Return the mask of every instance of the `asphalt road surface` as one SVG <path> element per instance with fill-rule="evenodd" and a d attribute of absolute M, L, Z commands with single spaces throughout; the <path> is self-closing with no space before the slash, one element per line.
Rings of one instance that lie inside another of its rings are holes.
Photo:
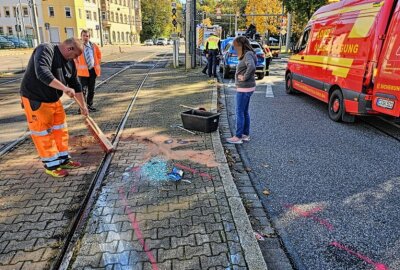
<path fill-rule="evenodd" d="M 335 123 L 328 118 L 327 105 L 304 94 L 286 95 L 284 88 L 284 70 L 287 64 L 283 58 L 272 61 L 271 75 L 258 82 L 256 93 L 252 96 L 250 108 L 252 121 L 251 128 L 251 142 L 238 147 L 252 169 L 254 181 L 260 195 L 264 189 L 270 189 L 270 196 L 261 195 L 263 202 L 296 267 L 300 269 L 400 269 L 400 143 L 360 120 L 353 124 Z M 227 95 L 231 129 L 234 127 L 234 98 L 235 90 L 232 80 L 225 80 L 225 90 Z M 388 124 L 377 119 L 383 127 Z"/>

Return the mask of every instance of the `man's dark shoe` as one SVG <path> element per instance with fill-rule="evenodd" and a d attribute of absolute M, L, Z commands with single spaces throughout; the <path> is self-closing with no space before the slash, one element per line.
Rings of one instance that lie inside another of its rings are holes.
<path fill-rule="evenodd" d="M 88 108 L 89 112 L 96 112 L 97 110 L 95 107 L 91 106 L 88 105 Z"/>

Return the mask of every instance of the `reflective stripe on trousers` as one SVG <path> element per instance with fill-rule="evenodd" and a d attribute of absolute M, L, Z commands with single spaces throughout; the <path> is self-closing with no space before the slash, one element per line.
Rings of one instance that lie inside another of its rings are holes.
<path fill-rule="evenodd" d="M 52 103 L 48 103 L 42 102 L 37 110 L 32 110 L 29 99 L 21 97 L 22 102 L 30 131 L 31 131 L 31 136 L 40 157 L 47 168 L 58 166 L 69 158 L 68 151 L 68 131 L 65 123 L 66 117 L 61 101 L 59 101 Z"/>

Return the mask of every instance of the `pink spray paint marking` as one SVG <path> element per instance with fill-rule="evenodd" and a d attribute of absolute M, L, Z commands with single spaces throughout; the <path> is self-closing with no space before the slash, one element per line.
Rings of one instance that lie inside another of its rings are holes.
<path fill-rule="evenodd" d="M 330 231 L 331 231 L 334 229 L 333 225 L 328 222 L 327 220 L 314 216 L 314 214 L 323 210 L 323 208 L 321 207 L 316 207 L 311 209 L 307 211 L 305 211 L 293 205 L 292 205 L 288 204 L 290 205 L 285 205 L 285 207 L 290 209 L 300 216 L 302 217 L 309 218 L 320 224 L 324 226 Z"/>
<path fill-rule="evenodd" d="M 174 166 L 181 169 L 192 173 L 192 174 L 196 174 L 202 177 L 209 178 L 207 179 L 211 180 L 213 179 L 211 175 L 207 173 L 201 172 L 186 166 L 181 164 L 174 164 Z"/>
<path fill-rule="evenodd" d="M 375 270 L 389 270 L 389 268 L 385 265 L 381 263 L 374 262 L 373 260 L 366 256 L 355 251 L 336 241 L 334 241 L 329 244 L 332 246 L 337 247 L 337 248 L 345 251 L 350 254 L 355 256 L 369 264 L 374 266 Z"/>
<path fill-rule="evenodd" d="M 123 204 L 126 209 L 131 225 L 138 240 L 150 261 L 153 270 L 159 270 L 157 263 L 151 251 L 150 251 L 145 243 L 143 236 L 138 223 L 136 219 L 136 217 L 130 208 L 128 204 L 128 202 L 126 198 L 125 193 L 122 187 L 121 188 L 120 186 L 119 191 L 120 198 Z"/>

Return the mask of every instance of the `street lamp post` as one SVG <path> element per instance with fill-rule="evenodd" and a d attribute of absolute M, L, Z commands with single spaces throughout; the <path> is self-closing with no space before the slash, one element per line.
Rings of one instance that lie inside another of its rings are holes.
<path fill-rule="evenodd" d="M 36 9 L 36 5 L 35 0 L 29 0 L 29 4 L 31 8 L 32 13 L 33 21 L 32 20 L 34 30 L 34 34 L 37 41 L 37 42 L 38 43 L 33 45 L 37 45 L 41 43 L 40 34 L 39 32 L 38 21 Z"/>

